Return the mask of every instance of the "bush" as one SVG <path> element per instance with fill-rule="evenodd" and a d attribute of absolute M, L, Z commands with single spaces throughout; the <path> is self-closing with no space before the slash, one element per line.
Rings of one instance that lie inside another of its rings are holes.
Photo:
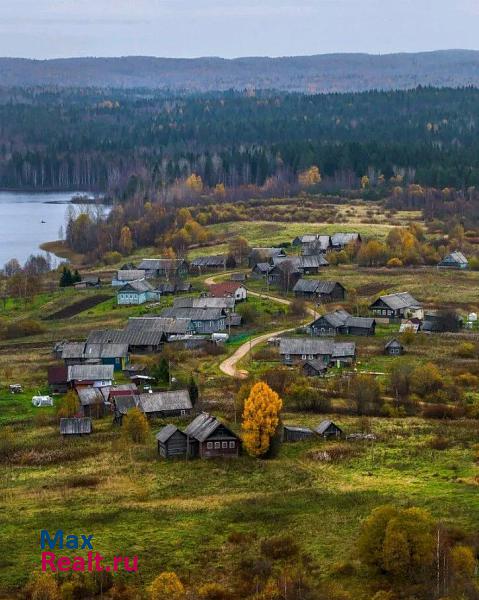
<path fill-rule="evenodd" d="M 32 319 L 24 319 L 7 324 L 4 334 L 5 339 L 11 339 L 30 336 L 40 334 L 46 331 L 44 325 L 37 321 Z"/>
<path fill-rule="evenodd" d="M 122 256 L 119 252 L 115 251 L 111 251 L 113 252 L 108 252 L 103 256 L 103 260 L 106 265 L 111 265 L 120 262 L 122 258 Z"/>
<path fill-rule="evenodd" d="M 25 590 L 26 596 L 29 600 L 62 600 L 56 579 L 50 573 L 35 573 L 31 579 Z"/>
<path fill-rule="evenodd" d="M 403 266 L 403 262 L 398 258 L 396 257 L 392 257 L 394 258 L 389 259 L 386 266 L 390 268 L 398 268 Z"/>
<path fill-rule="evenodd" d="M 198 588 L 198 595 L 201 600 L 231 600 L 233 597 L 232 593 L 224 586 L 219 583 L 207 583 Z"/>
<path fill-rule="evenodd" d="M 443 419 L 456 419 L 462 417 L 464 413 L 463 409 L 457 407 L 453 407 L 443 404 L 429 404 L 431 405 L 424 406 L 422 411 L 422 415 L 424 418 Z"/>
<path fill-rule="evenodd" d="M 477 352 L 475 344 L 474 344 L 470 342 L 463 342 L 458 348 L 457 353 L 460 357 L 465 358 L 473 358 L 475 357 Z"/>
<path fill-rule="evenodd" d="M 150 600 L 182 600 L 185 596 L 185 590 L 180 580 L 174 572 L 163 572 L 153 580 L 149 588 L 149 596 Z"/>
<path fill-rule="evenodd" d="M 260 315 L 257 309 L 253 304 L 249 303 L 242 303 L 237 309 L 237 313 L 241 315 L 243 323 L 248 325 L 255 324 L 258 320 Z"/>
<path fill-rule="evenodd" d="M 80 404 L 79 399 L 75 391 L 71 390 L 67 394 L 62 397 L 57 404 L 56 409 L 56 413 L 58 418 L 71 417 L 75 416 L 78 412 L 80 408 Z"/>
<path fill-rule="evenodd" d="M 142 444 L 146 442 L 150 431 L 150 427 L 146 416 L 137 408 L 132 408 L 125 416 L 122 423 L 123 435 L 135 443 Z"/>
<path fill-rule="evenodd" d="M 430 440 L 429 445 L 431 449 L 443 451 L 447 449 L 450 445 L 449 440 L 445 437 L 440 435 L 436 435 Z"/>
<path fill-rule="evenodd" d="M 272 560 L 283 560 L 290 559 L 297 556 L 299 552 L 299 548 L 298 545 L 292 536 L 285 535 L 281 535 L 262 540 L 260 546 L 262 555 Z"/>

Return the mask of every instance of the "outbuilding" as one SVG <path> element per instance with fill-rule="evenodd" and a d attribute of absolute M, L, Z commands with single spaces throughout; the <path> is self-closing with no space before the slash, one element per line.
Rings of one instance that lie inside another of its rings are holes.
<path fill-rule="evenodd" d="M 171 424 L 168 424 L 159 431 L 156 436 L 157 444 L 158 454 L 164 458 L 185 458 L 188 452 L 188 436 L 176 426 Z"/>
<path fill-rule="evenodd" d="M 285 425 L 283 428 L 283 442 L 295 442 L 300 441 L 314 437 L 314 432 L 310 429 L 306 427 L 301 427 Z"/>
<path fill-rule="evenodd" d="M 65 436 L 76 435 L 89 435 L 92 431 L 92 422 L 91 418 L 87 417 L 77 418 L 77 417 L 70 418 L 60 418 L 60 431 L 61 435 Z"/>
<path fill-rule="evenodd" d="M 392 339 L 386 343 L 384 349 L 386 354 L 391 356 L 395 356 L 402 355 L 404 351 L 404 347 L 398 339 L 394 338 L 395 339 Z"/>
<path fill-rule="evenodd" d="M 327 438 L 339 438 L 342 436 L 343 432 L 340 427 L 339 427 L 333 422 L 329 420 L 324 420 L 314 429 L 315 433 L 322 437 Z"/>

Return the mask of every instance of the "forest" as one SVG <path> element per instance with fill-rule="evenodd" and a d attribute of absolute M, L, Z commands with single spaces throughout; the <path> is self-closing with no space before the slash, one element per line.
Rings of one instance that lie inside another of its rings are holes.
<path fill-rule="evenodd" d="M 100 191 L 115 197 L 131 197 L 140 188 L 156 194 L 196 173 L 208 189 L 221 185 L 231 191 L 248 185 L 261 188 L 273 181 L 294 187 L 302 171 L 316 164 L 321 172 L 323 190 L 339 192 L 346 189 L 358 189 L 362 178 L 367 176 L 369 185 L 398 178 L 404 183 L 463 190 L 479 185 L 479 90 L 473 88 L 453 89 L 419 88 L 411 90 L 338 94 L 317 94 L 241 91 L 184 95 L 143 89 L 122 90 L 85 88 L 60 89 L 52 88 L 0 88 L 0 188 L 9 189 Z"/>

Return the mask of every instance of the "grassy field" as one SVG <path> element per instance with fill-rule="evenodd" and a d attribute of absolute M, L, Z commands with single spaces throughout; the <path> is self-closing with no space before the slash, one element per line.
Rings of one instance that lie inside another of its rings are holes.
<path fill-rule="evenodd" d="M 375 444 L 352 443 L 352 455 L 330 464 L 313 459 L 311 451 L 331 444 L 317 440 L 283 445 L 278 459 L 262 462 L 245 456 L 232 461 L 165 461 L 157 458 L 153 436 L 145 447 L 124 447 L 109 418 L 95 422 L 95 432 L 88 438 L 61 441 L 56 426 L 34 418 L 27 399 L 0 397 L 9 414 L 22 412 L 24 420 L 14 426 L 19 446 L 10 463 L 1 465 L 2 487 L 0 518 L 3 544 L 10 550 L 2 556 L 0 583 L 3 593 L 20 588 L 28 573 L 39 566 L 39 531 L 43 528 L 95 535 L 95 548 L 107 557 L 121 553 L 139 556 L 141 581 L 146 582 L 161 570 L 174 570 L 187 582 L 220 580 L 229 551 L 228 535 L 235 532 L 255 533 L 261 537 L 290 532 L 320 565 L 324 578 L 333 577 L 337 565 L 354 559 L 354 544 L 361 522 L 375 506 L 390 503 L 425 507 L 438 519 L 472 532 L 479 519 L 478 472 L 473 450 L 479 432 L 477 422 L 434 423 L 418 419 L 370 419 L 370 426 L 379 438 Z M 367 580 L 343 576 L 343 584 L 359 599 L 369 600 Z M 320 416 L 284 414 L 285 423 L 313 426 L 319 422 Z M 360 423 L 353 417 L 333 417 L 348 433 L 359 430 Z M 447 438 L 450 447 L 442 451 L 433 450 L 428 443 L 437 434 Z"/>

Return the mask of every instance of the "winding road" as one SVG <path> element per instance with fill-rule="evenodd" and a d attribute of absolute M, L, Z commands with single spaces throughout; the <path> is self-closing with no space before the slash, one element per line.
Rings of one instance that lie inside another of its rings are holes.
<path fill-rule="evenodd" d="M 225 374 L 231 377 L 239 379 L 245 379 L 248 375 L 248 370 L 238 370 L 236 366 L 238 362 L 252 350 L 252 348 L 266 341 L 270 338 L 292 331 L 297 327 L 289 328 L 267 333 L 251 339 L 238 347 L 236 351 L 219 365 L 220 370 Z M 260 297 L 269 299 L 280 304 L 287 305 L 291 305 L 291 300 L 274 296 L 267 294 L 255 292 L 248 290 L 248 294 L 252 296 Z M 205 279 L 205 284 L 210 285 L 214 284 L 216 279 L 229 273 L 223 273 L 220 275 L 212 276 Z M 308 306 L 307 311 L 309 315 L 316 317 L 318 313 Z"/>

